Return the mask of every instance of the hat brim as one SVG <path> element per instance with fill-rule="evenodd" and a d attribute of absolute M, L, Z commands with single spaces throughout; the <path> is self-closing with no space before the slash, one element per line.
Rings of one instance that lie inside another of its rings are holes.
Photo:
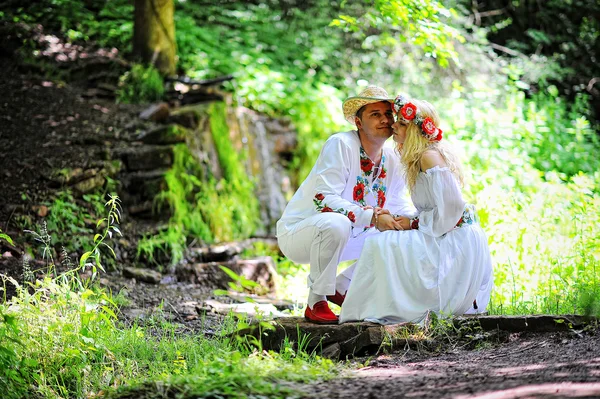
<path fill-rule="evenodd" d="M 394 100 L 395 99 L 383 97 L 378 98 L 370 97 L 350 97 L 344 101 L 342 106 L 345 119 L 351 124 L 355 125 L 355 117 L 358 110 L 364 106 L 370 104 L 380 102 L 389 102 L 393 104 Z"/>

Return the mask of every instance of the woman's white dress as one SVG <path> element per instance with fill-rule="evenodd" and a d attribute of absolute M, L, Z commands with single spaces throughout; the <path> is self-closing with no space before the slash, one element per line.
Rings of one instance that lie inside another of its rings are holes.
<path fill-rule="evenodd" d="M 446 315 L 483 312 L 487 307 L 493 283 L 491 258 L 485 234 L 475 219 L 474 208 L 463 200 L 457 180 L 447 167 L 437 166 L 419 174 L 412 195 L 413 202 L 419 212 L 419 229 L 403 231 L 388 231 L 367 239 L 357 265 L 340 314 L 340 323 L 361 320 L 390 324 L 409 321 L 421 322 L 429 310 Z M 472 308 L 475 299 L 477 304 L 477 309 Z"/>

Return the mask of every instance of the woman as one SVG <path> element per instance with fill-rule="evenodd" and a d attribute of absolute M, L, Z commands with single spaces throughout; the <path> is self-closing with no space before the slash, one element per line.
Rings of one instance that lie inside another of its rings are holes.
<path fill-rule="evenodd" d="M 385 324 L 422 321 L 429 310 L 445 315 L 484 312 L 488 303 L 493 282 L 491 260 L 485 234 L 477 222 L 473 205 L 466 204 L 461 194 L 462 173 L 458 159 L 443 140 L 437 112 L 427 101 L 409 100 L 403 96 L 398 96 L 393 104 L 398 117 L 393 126 L 394 137 L 412 199 L 418 213 L 411 218 L 382 214 L 378 215 L 377 226 L 388 225 L 391 218 L 395 218 L 397 231 L 391 230 L 367 240 L 357 265 L 340 314 L 340 322 L 363 320 Z"/>

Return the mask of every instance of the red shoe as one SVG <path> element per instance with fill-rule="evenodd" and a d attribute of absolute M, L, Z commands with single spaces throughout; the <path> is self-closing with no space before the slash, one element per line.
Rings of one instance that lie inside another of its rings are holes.
<path fill-rule="evenodd" d="M 305 319 L 310 322 L 318 324 L 338 324 L 338 318 L 330 309 L 326 301 L 320 301 L 315 303 L 312 310 L 309 306 L 306 307 L 305 314 Z"/>
<path fill-rule="evenodd" d="M 346 294 L 342 295 L 337 291 L 336 290 L 335 295 L 330 295 L 326 296 L 327 300 L 341 307 L 345 299 Z"/>

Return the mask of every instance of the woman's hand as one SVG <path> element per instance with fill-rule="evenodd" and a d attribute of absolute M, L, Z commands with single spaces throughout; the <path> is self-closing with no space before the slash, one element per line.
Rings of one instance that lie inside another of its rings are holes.
<path fill-rule="evenodd" d="M 396 221 L 392 215 L 388 211 L 384 213 L 383 212 L 378 215 L 378 219 L 375 227 L 380 231 L 393 230 L 403 230 L 401 223 Z"/>
<path fill-rule="evenodd" d="M 411 228 L 411 219 L 403 216 L 398 216 L 393 219 L 400 225 L 400 229 L 405 230 L 410 230 Z"/>

